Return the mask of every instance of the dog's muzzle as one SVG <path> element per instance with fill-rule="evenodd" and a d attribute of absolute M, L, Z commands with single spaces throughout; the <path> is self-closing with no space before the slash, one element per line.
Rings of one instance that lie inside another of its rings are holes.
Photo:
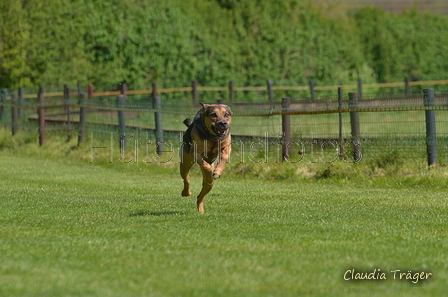
<path fill-rule="evenodd" d="M 227 122 L 227 121 L 222 120 L 224 121 L 219 121 L 214 127 L 214 129 L 217 135 L 221 137 L 222 137 L 226 136 L 229 129 L 229 126 Z"/>

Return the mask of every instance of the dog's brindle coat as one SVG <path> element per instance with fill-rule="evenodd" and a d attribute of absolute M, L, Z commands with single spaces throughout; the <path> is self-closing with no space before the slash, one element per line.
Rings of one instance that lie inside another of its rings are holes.
<path fill-rule="evenodd" d="M 199 212 L 204 212 L 204 197 L 210 192 L 213 187 L 215 179 L 219 178 L 222 174 L 230 155 L 231 149 L 231 140 L 230 129 L 232 112 L 227 105 L 219 104 L 206 104 L 200 103 L 202 107 L 195 116 L 194 120 L 188 119 L 184 121 L 188 128 L 184 135 L 180 156 L 181 161 L 180 168 L 180 173 L 184 181 L 184 188 L 181 195 L 185 197 L 191 195 L 189 171 L 196 162 L 201 168 L 203 178 L 202 189 L 197 198 L 197 207 Z"/>

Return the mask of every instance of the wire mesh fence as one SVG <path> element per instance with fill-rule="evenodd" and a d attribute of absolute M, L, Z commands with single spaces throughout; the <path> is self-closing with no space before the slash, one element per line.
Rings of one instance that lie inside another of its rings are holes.
<path fill-rule="evenodd" d="M 431 109 L 435 114 L 436 140 L 434 144 L 438 155 L 438 163 L 445 164 L 448 160 L 448 91 L 435 91 L 432 106 L 426 106 L 424 91 L 410 92 L 379 93 L 357 94 L 356 102 L 347 94 L 318 96 L 313 100 L 306 98 L 291 98 L 287 109 L 279 101 L 247 102 L 229 103 L 234 115 L 232 126 L 232 131 L 235 155 L 244 163 L 246 157 L 258 162 L 273 161 L 283 161 L 282 149 L 287 145 L 289 150 L 288 161 L 293 162 L 305 161 L 330 163 L 341 159 L 347 162 L 356 162 L 388 155 L 398 156 L 403 159 L 426 159 L 428 155 L 428 137 L 426 111 Z M 163 131 L 163 141 L 176 150 L 182 145 L 182 134 L 186 128 L 183 123 L 184 118 L 193 118 L 200 106 L 194 105 L 190 98 L 161 98 L 161 108 L 154 107 L 154 98 L 147 94 L 126 95 L 124 105 L 119 104 L 117 95 L 90 97 L 75 93 L 70 95 L 46 96 L 43 106 L 38 104 L 37 96 L 24 98 L 12 93 L 2 92 L 2 99 L 0 103 L 0 123 L 3 128 L 19 131 L 26 131 L 37 134 L 43 129 L 48 134 L 55 133 L 66 135 L 67 139 L 79 138 L 82 107 L 86 110 L 85 129 L 86 141 L 97 147 L 104 147 L 103 143 L 119 152 L 125 138 L 131 147 L 140 146 L 144 151 L 148 144 L 157 145 L 158 140 L 155 135 L 156 126 L 161 124 Z M 290 117 L 288 143 L 285 143 L 285 135 L 283 118 L 286 114 Z M 353 113 L 358 113 L 359 136 L 353 134 Z M 125 131 L 120 127 L 119 118 L 120 110 L 124 116 Z M 162 114 L 160 123 L 156 123 L 156 113 Z M 40 120 L 38 110 L 43 110 L 44 118 Z M 356 156 L 355 151 L 360 148 L 360 152 Z M 44 128 L 38 125 L 43 122 Z"/>

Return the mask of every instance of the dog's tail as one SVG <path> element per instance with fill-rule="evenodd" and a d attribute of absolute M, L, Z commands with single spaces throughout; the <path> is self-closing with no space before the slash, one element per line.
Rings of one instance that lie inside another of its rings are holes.
<path fill-rule="evenodd" d="M 186 118 L 183 122 L 188 128 L 193 122 L 194 121 L 189 118 Z"/>

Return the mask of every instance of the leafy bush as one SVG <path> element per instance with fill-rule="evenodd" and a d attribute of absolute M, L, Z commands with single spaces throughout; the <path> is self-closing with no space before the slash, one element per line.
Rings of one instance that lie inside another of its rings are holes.
<path fill-rule="evenodd" d="M 448 50 L 448 46 L 445 41 L 448 37 L 448 19 L 443 16 L 429 13 L 421 14 L 414 10 L 408 11 L 399 16 L 385 11 L 379 8 L 366 7 L 353 14 L 352 17 L 355 22 L 362 45 L 363 55 L 367 62 L 374 70 L 377 75 L 379 82 L 400 81 L 406 76 L 410 76 L 414 80 L 424 80 L 447 78 L 448 61 L 443 58 Z"/>
<path fill-rule="evenodd" d="M 273 79 L 276 84 L 307 84 L 309 79 L 314 79 L 317 85 L 353 83 L 359 77 L 365 82 L 401 81 L 405 76 L 412 75 L 413 79 L 445 79 L 448 73 L 448 61 L 445 54 L 448 50 L 448 18 L 433 14 L 422 14 L 412 11 L 399 15 L 390 14 L 378 8 L 365 8 L 347 16 L 344 9 L 333 1 L 275 0 L 240 1 L 235 0 L 183 1 L 144 1 L 140 0 L 118 1 L 48 0 L 44 1 L 1 1 L 0 8 L 0 87 L 14 88 L 20 86 L 76 84 L 92 83 L 110 89 L 125 80 L 131 89 L 148 88 L 154 80 L 162 87 L 189 86 L 192 79 L 197 79 L 200 85 L 224 86 L 233 79 L 236 86 L 265 85 L 267 79 Z"/>

